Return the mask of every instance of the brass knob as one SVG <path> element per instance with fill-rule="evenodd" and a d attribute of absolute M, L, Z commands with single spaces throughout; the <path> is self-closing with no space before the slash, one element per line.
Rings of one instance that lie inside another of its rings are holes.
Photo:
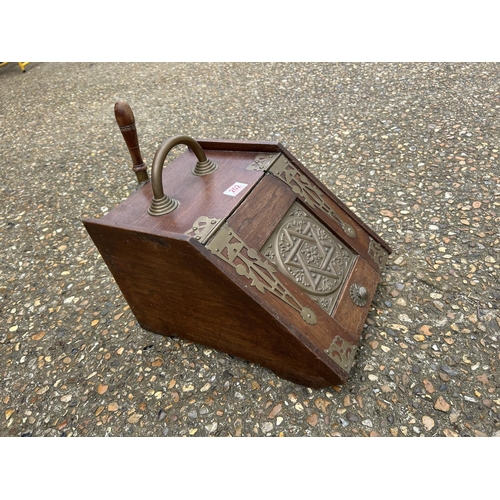
<path fill-rule="evenodd" d="M 355 304 L 361 307 L 365 306 L 368 300 L 368 291 L 365 287 L 355 283 L 350 286 L 350 294 L 351 298 Z"/>

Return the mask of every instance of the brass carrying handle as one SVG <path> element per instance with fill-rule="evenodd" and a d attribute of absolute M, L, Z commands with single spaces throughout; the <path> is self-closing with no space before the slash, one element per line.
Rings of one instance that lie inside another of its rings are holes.
<path fill-rule="evenodd" d="M 188 146 L 194 153 L 198 160 L 192 171 L 193 175 L 202 176 L 209 174 L 217 169 L 218 165 L 208 158 L 198 142 L 188 136 L 182 135 L 178 135 L 164 141 L 158 149 L 154 157 L 151 174 L 151 182 L 153 193 L 153 199 L 147 213 L 153 216 L 158 216 L 167 214 L 175 210 L 179 205 L 178 201 L 164 194 L 162 179 L 162 175 L 163 165 L 167 155 L 173 147 L 182 144 Z"/>

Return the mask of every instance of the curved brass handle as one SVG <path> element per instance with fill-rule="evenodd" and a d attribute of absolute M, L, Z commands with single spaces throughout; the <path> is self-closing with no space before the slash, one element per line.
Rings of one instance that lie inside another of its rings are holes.
<path fill-rule="evenodd" d="M 212 172 L 218 168 L 217 164 L 211 160 L 207 159 L 206 155 L 200 145 L 193 139 L 184 135 L 178 135 L 164 141 L 158 149 L 153 160 L 153 164 L 151 174 L 151 181 L 153 192 L 153 199 L 148 211 L 149 214 L 155 216 L 165 215 L 175 210 L 179 205 L 178 201 L 164 194 L 162 179 L 162 175 L 163 165 L 166 157 L 172 148 L 181 144 L 185 145 L 192 149 L 198 160 L 192 171 L 193 175 L 203 176 Z"/>

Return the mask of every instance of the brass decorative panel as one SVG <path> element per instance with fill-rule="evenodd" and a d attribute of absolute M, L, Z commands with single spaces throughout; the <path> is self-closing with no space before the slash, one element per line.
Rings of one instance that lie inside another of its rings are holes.
<path fill-rule="evenodd" d="M 298 287 L 304 291 L 324 310 L 331 315 L 340 292 L 355 259 L 356 255 L 348 248 L 327 228 L 321 223 L 300 204 L 295 201 L 261 249 L 261 253 L 278 267 L 282 272 L 296 283 Z"/>
<path fill-rule="evenodd" d="M 251 282 L 251 286 L 255 287 L 263 294 L 269 292 L 278 297 L 287 304 L 299 312 L 306 323 L 314 325 L 317 321 L 315 314 L 311 309 L 303 306 L 279 278 L 277 274 L 278 270 L 257 251 L 246 244 L 227 224 L 222 225 L 214 237 L 206 246 L 211 252 L 235 268 L 236 272 L 241 276 L 248 278 Z"/>
<path fill-rule="evenodd" d="M 343 339 L 338 335 L 336 335 L 333 340 L 329 348 L 325 349 L 325 353 L 342 368 L 347 372 L 349 372 L 351 368 L 355 358 L 357 347 L 349 342 Z"/>
<path fill-rule="evenodd" d="M 301 197 L 306 204 L 314 208 L 319 209 L 341 226 L 343 230 L 349 237 L 354 238 L 358 235 L 352 226 L 342 220 L 337 214 L 324 200 L 324 195 L 320 189 L 290 163 L 285 156 L 281 155 L 268 171 L 270 173 L 279 178 L 290 186 L 295 194 Z"/>

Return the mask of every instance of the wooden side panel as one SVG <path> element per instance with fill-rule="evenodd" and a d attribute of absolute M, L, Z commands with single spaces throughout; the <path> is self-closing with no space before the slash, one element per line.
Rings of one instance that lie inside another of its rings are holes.
<path fill-rule="evenodd" d="M 97 220 L 88 219 L 83 222 L 140 324 L 144 329 L 163 335 L 175 335 L 228 353 L 268 367 L 279 375 L 300 384 L 316 387 L 323 387 L 343 382 L 348 376 L 340 370 L 334 371 L 325 362 L 325 356 L 320 349 L 311 349 L 297 331 L 288 327 L 280 318 L 282 311 L 273 313 L 275 304 L 263 296 L 258 302 L 245 290 L 249 288 L 248 282 L 239 283 L 224 273 L 225 263 L 213 255 L 196 241 L 183 236 L 178 237 L 140 232 L 131 227 L 114 227 Z M 326 341 L 323 349 L 329 346 Z"/>

